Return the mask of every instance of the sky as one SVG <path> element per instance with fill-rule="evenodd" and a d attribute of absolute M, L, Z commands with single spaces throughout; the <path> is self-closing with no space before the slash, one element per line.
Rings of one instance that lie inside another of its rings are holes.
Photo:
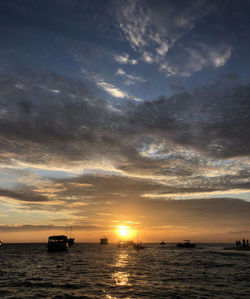
<path fill-rule="evenodd" d="M 250 238 L 250 18 L 250 2 L 246 0 L 229 1 L 183 0 L 168 1 L 154 0 L 24 0 L 0 1 L 0 238 L 8 242 L 45 242 L 50 234 L 69 234 L 70 226 L 77 242 L 96 242 L 105 234 L 113 243 L 124 237 L 116 231 L 123 226 L 128 232 L 127 238 L 139 237 L 143 242 L 176 242 L 187 238 L 199 242 L 232 242 L 243 237 Z"/>

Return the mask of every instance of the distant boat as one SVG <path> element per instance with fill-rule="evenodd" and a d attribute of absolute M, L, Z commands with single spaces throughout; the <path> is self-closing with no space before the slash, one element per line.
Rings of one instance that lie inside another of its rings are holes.
<path fill-rule="evenodd" d="M 73 246 L 75 242 L 75 238 L 73 238 L 71 237 L 72 233 L 72 225 L 69 229 L 69 235 L 70 237 L 68 239 L 68 246 L 69 248 L 73 247 Z"/>
<path fill-rule="evenodd" d="M 166 244 L 163 240 L 160 244 L 161 245 L 165 245 Z"/>
<path fill-rule="evenodd" d="M 120 248 L 128 248 L 130 246 L 134 246 L 135 242 L 134 244 L 134 241 L 120 241 L 117 243 L 117 247 Z"/>
<path fill-rule="evenodd" d="M 243 246 L 242 245 L 240 246 L 234 246 L 223 248 L 226 250 L 230 250 L 245 251 L 250 251 L 250 246 L 245 246 L 247 245 Z"/>
<path fill-rule="evenodd" d="M 108 245 L 108 239 L 105 237 L 100 239 L 100 244 L 103 245 Z"/>
<path fill-rule="evenodd" d="M 69 248 L 73 247 L 74 243 L 75 243 L 75 239 L 73 238 L 68 238 L 68 246 Z"/>
<path fill-rule="evenodd" d="M 250 248 L 248 240 L 246 242 L 245 239 L 244 240 L 243 238 L 242 243 L 239 241 L 234 242 L 237 244 L 234 246 L 223 248 L 226 250 L 230 250 L 245 251 L 250 251 Z"/>
<path fill-rule="evenodd" d="M 47 247 L 48 247 L 48 251 L 66 251 L 68 247 L 72 247 L 74 244 L 75 239 L 73 238 L 69 238 L 69 240 L 66 236 L 62 235 L 58 235 L 60 236 L 51 236 L 48 238 L 48 242 Z"/>
<path fill-rule="evenodd" d="M 134 241 L 126 241 L 128 246 L 134 246 L 135 242 L 134 244 Z"/>
<path fill-rule="evenodd" d="M 127 241 L 120 241 L 117 243 L 117 247 L 120 248 L 125 249 L 123 248 L 128 248 L 128 245 Z"/>
<path fill-rule="evenodd" d="M 192 243 L 191 242 L 190 244 L 191 240 L 184 240 L 184 243 L 179 243 L 175 246 L 177 247 L 184 248 L 192 248 L 196 247 L 196 244 Z"/>
<path fill-rule="evenodd" d="M 142 242 L 137 242 L 139 243 L 134 244 L 134 249 L 138 250 L 145 249 L 145 246 L 143 246 Z"/>

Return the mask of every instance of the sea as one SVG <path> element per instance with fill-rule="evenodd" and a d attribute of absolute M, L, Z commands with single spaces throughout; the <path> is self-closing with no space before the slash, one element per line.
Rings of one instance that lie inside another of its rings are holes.
<path fill-rule="evenodd" d="M 46 244 L 5 244 L 0 249 L 0 298 L 88 298 L 104 298 L 108 299 L 123 298 L 250 298 L 250 252 L 241 252 L 223 249 L 229 244 L 200 244 L 194 249 L 176 248 L 174 244 L 161 245 L 157 244 L 145 244 L 146 248 L 138 251 L 133 248 L 121 249 L 114 244 L 106 245 L 80 243 L 64 252 L 47 252 Z"/>

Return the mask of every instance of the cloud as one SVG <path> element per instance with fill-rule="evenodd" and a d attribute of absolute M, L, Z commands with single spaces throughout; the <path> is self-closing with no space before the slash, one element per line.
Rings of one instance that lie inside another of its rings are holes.
<path fill-rule="evenodd" d="M 102 89 L 106 92 L 113 97 L 123 99 L 133 100 L 137 102 L 138 101 L 142 101 L 142 99 L 134 96 L 122 90 L 116 86 L 112 84 L 107 82 L 102 78 L 94 73 L 90 73 L 86 72 L 84 75 L 85 78 L 95 83 L 97 87 L 101 88 Z M 134 81 L 136 78 L 137 77 L 134 77 Z M 113 107 L 114 109 L 115 112 L 115 107 Z M 131 77 L 130 80 L 131 82 Z M 110 107 L 110 102 L 109 105 Z"/>
<path fill-rule="evenodd" d="M 175 50 L 175 53 L 172 54 L 170 59 L 165 62 L 161 63 L 160 69 L 164 71 L 169 75 L 175 75 L 190 76 L 193 72 L 197 72 L 209 67 L 218 68 L 224 66 L 225 64 L 231 56 L 232 50 L 231 46 L 224 45 L 220 45 L 212 46 L 204 43 L 200 44 L 195 43 L 189 46 L 184 49 Z"/>
<path fill-rule="evenodd" d="M 111 189 L 110 193 L 105 193 L 105 188 L 98 190 L 91 180 L 97 179 L 85 177 L 73 182 L 79 184 L 71 187 L 66 184 L 59 188 L 52 185 L 45 188 L 39 180 L 32 182 L 33 189 L 16 189 L 10 194 L 3 188 L 3 196 L 33 202 L 59 200 L 63 197 L 66 202 L 79 202 L 82 195 L 82 202 L 89 204 L 93 198 L 108 201 L 124 196 L 129 199 L 130 195 L 137 199 L 146 194 L 161 195 L 171 198 L 171 194 L 191 194 L 195 193 L 233 190 L 249 190 L 249 163 L 244 157 L 249 156 L 250 141 L 248 121 L 250 117 L 249 95 L 250 91 L 249 85 L 238 85 L 229 86 L 226 78 L 213 85 L 197 89 L 192 94 L 183 92 L 167 98 L 162 97 L 151 102 L 136 103 L 125 98 L 123 104 L 116 105 L 114 110 L 110 109 L 110 102 L 94 98 L 84 86 L 84 82 L 76 82 L 64 76 L 49 74 L 45 76 L 33 72 L 31 77 L 29 72 L 23 72 L 22 76 L 7 73 L 0 77 L 1 88 L 0 93 L 0 109 L 5 111 L 0 120 L 1 145 L 0 156 L 2 162 L 12 167 L 37 167 L 49 170 L 50 166 L 73 170 L 76 166 L 78 175 L 81 169 L 92 168 L 94 173 L 114 172 L 116 176 L 104 180 Z M 22 89 L 15 86 L 22 83 Z M 61 93 L 50 92 L 55 89 Z M 134 186 L 129 180 L 134 180 Z M 26 182 L 20 182 L 25 186 Z M 132 188 L 134 193 L 130 194 Z M 53 209 L 52 205 L 48 208 Z"/>
<path fill-rule="evenodd" d="M 118 98 L 129 99 L 139 102 L 143 100 L 137 97 L 133 96 L 132 96 L 123 91 L 111 84 L 101 80 L 97 82 L 97 86 L 101 87 L 103 89 L 108 93 L 114 97 Z"/>
<path fill-rule="evenodd" d="M 232 50 L 231 46 L 224 44 L 216 38 L 212 42 L 201 38 L 199 45 L 195 39 L 193 32 L 196 28 L 197 23 L 212 12 L 216 11 L 216 7 L 213 3 L 206 1 L 196 2 L 198 1 L 192 1 L 187 4 L 185 1 L 178 1 L 173 3 L 167 2 L 161 2 L 153 3 L 149 1 L 122 1 L 116 9 L 116 14 L 118 25 L 125 38 L 130 44 L 133 50 L 138 54 L 144 62 L 157 65 L 158 69 L 164 72 L 169 76 L 177 75 L 186 76 L 203 69 L 212 66 L 216 68 L 224 66 L 230 57 Z"/>
<path fill-rule="evenodd" d="M 237 4 L 230 20 L 226 17 L 232 8 L 231 4 L 224 7 L 212 1 L 126 1 L 72 3 L 66 1 L 61 5 L 42 5 L 39 9 L 18 3 L 1 4 L 1 40 L 4 45 L 0 73 L 0 157 L 1 175 L 0 206 L 8 216 L 3 219 L 6 231 L 34 231 L 50 229 L 63 229 L 61 225 L 49 225 L 56 223 L 69 223 L 86 230 L 109 229 L 122 222 L 151 230 L 179 229 L 192 228 L 191 232 L 212 227 L 215 232 L 220 225 L 230 231 L 242 232 L 249 223 L 249 203 L 238 198 L 249 200 L 250 188 L 250 133 L 249 129 L 250 109 L 249 103 L 250 87 L 242 68 L 239 74 L 233 72 L 234 63 L 242 62 L 233 51 L 240 57 L 245 45 L 237 42 L 244 39 L 247 11 L 241 14 Z M 193 78 L 197 78 L 195 85 L 208 80 L 214 80 L 214 72 L 226 65 L 230 59 L 230 74 L 225 74 L 226 67 L 221 72 L 216 83 L 191 88 Z M 25 223 L 27 214 L 31 224 L 37 222 L 41 226 L 21 226 L 14 228 L 8 223 Z M 152 94 L 159 95 L 168 90 L 170 85 L 172 95 L 152 99 Z M 131 90 L 140 90 L 150 101 L 135 96 Z M 212 71 L 191 77 L 186 77 L 203 70 Z M 235 32 L 244 32 L 236 37 Z M 176 84 L 176 75 L 181 77 Z M 73 16 L 76 22 L 70 22 Z"/>
<path fill-rule="evenodd" d="M 128 96 L 127 94 L 114 86 L 110 84 L 103 81 L 101 81 L 97 83 L 98 86 L 102 88 L 108 93 L 115 97 L 120 98 L 127 98 Z"/>
<path fill-rule="evenodd" d="M 250 91 L 249 85 L 243 86 L 238 85 L 237 87 L 223 89 L 226 85 L 220 83 L 210 86 L 198 89 L 193 94 L 183 93 L 178 94 L 170 98 L 161 98 L 153 102 L 149 102 L 139 105 L 133 117 L 148 130 L 157 130 L 159 136 L 165 136 L 164 140 L 171 140 L 175 143 L 185 146 L 190 146 L 208 155 L 219 158 L 225 158 L 249 155 L 250 141 L 249 129 L 247 124 L 250 116 L 250 108 L 248 99 Z"/>
<path fill-rule="evenodd" d="M 120 76 L 126 79 L 125 83 L 128 85 L 134 84 L 139 82 L 143 83 L 147 82 L 145 80 L 137 76 L 132 75 L 125 72 L 123 69 L 119 68 L 116 73 L 116 75 Z"/>
<path fill-rule="evenodd" d="M 214 177 L 207 177 L 201 174 L 202 169 L 196 174 L 182 174 L 173 169 L 173 174 L 167 173 L 164 178 L 151 177 L 147 176 L 141 178 L 134 176 L 94 174 L 82 175 L 74 178 L 60 179 L 51 179 L 50 187 L 53 191 L 53 197 L 42 184 L 28 188 L 30 192 L 26 192 L 26 202 L 25 206 L 34 210 L 34 195 L 41 196 L 51 201 L 51 205 L 46 207 L 42 203 L 35 206 L 39 209 L 60 210 L 70 207 L 70 213 L 78 211 L 82 206 L 85 212 L 98 209 L 105 205 L 109 206 L 119 201 L 129 202 L 132 200 L 150 200 L 157 201 L 157 199 L 163 199 L 165 200 L 176 199 L 176 200 L 197 198 L 200 200 L 215 196 L 219 193 L 221 198 L 231 192 L 231 197 L 233 197 L 241 192 L 250 191 L 249 171 L 236 171 L 235 174 L 226 174 Z M 62 187 L 57 188 L 58 184 Z M 175 174 L 175 177 L 170 177 Z M 30 206 L 29 202 L 33 203 Z"/>
<path fill-rule="evenodd" d="M 134 65 L 138 63 L 136 59 L 132 59 L 128 58 L 131 56 L 129 54 L 125 53 L 121 55 L 115 55 L 114 58 L 118 63 L 125 64 L 130 64 Z"/>
<path fill-rule="evenodd" d="M 176 201 L 172 200 L 140 200 L 136 199 L 124 200 L 118 200 L 108 204 L 104 204 L 100 207 L 96 206 L 92 206 L 96 210 L 86 211 L 85 207 L 75 212 L 79 217 L 80 223 L 86 223 L 85 225 L 75 222 L 74 227 L 74 231 L 81 230 L 91 230 L 95 231 L 112 230 L 119 223 L 133 223 L 133 227 L 137 229 L 149 230 L 152 229 L 159 231 L 163 228 L 164 232 L 178 229 L 183 232 L 187 233 L 191 228 L 193 233 L 202 233 L 207 232 L 225 233 L 232 232 L 233 239 L 235 235 L 233 232 L 237 231 L 241 232 L 245 231 L 245 227 L 249 227 L 250 223 L 249 221 L 250 203 L 239 199 L 222 198 L 218 199 L 210 198 L 205 199 L 183 200 Z M 67 227 L 60 225 L 47 224 L 43 225 L 0 225 L 0 231 L 4 232 L 61 230 L 66 231 Z M 82 217 L 86 212 L 88 215 L 88 220 L 84 221 Z M 98 212 L 102 212 L 101 219 L 97 218 Z"/>
<path fill-rule="evenodd" d="M 68 228 L 67 226 L 47 225 L 0 225 L 0 231 L 3 232 L 29 232 L 48 231 L 64 231 L 64 232 L 68 230 Z M 85 226 L 81 225 L 83 226 L 74 226 L 74 230 L 76 231 L 81 230 L 101 230 L 101 228 L 96 226 Z"/>

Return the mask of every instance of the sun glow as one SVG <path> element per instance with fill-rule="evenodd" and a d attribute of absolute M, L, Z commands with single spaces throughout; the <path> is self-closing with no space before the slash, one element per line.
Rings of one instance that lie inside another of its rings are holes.
<path fill-rule="evenodd" d="M 118 226 L 117 228 L 117 232 L 119 236 L 125 238 L 130 236 L 132 231 L 131 230 L 129 227 L 125 226 Z"/>

